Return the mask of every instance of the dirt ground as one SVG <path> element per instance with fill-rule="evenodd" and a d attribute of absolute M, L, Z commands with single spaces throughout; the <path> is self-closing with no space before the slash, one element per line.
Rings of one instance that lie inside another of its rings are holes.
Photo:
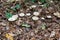
<path fill-rule="evenodd" d="M 0 40 L 60 40 L 60 0 L 46 0 L 44 3 L 44 0 L 40 1 L 41 0 L 34 0 L 36 1 L 31 0 L 33 1 L 29 0 L 25 2 L 25 0 L 20 1 L 22 0 L 19 0 L 15 1 L 17 0 L 14 1 L 10 0 L 12 1 L 4 0 L 0 0 Z M 12 18 L 12 15 L 18 15 L 18 17 L 13 17 L 13 19 L 9 20 L 9 18 Z M 12 21 L 12 20 L 16 18 L 16 20 Z M 36 14 L 33 13 L 36 12 Z M 28 14 L 29 13 L 31 14 Z"/>

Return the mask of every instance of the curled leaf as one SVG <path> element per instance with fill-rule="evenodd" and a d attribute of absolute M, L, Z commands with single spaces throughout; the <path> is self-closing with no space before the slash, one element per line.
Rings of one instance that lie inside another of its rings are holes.
<path fill-rule="evenodd" d="M 30 25 L 26 23 L 23 23 L 22 26 L 26 27 L 30 27 Z"/>

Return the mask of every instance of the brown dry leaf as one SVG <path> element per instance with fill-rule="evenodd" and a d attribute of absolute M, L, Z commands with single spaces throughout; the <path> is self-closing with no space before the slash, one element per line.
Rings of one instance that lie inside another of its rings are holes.
<path fill-rule="evenodd" d="M 60 18 L 60 13 L 58 12 L 57 12 L 53 14 L 59 18 Z"/>

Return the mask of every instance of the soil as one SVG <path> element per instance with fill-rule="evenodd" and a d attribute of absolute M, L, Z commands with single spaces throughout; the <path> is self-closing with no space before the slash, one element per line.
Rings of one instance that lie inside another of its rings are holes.
<path fill-rule="evenodd" d="M 2 0 L 0 1 L 0 40 L 10 40 L 8 38 L 7 39 L 5 35 L 6 33 L 13 33 L 15 35 L 13 36 L 13 40 L 60 40 L 60 17 L 56 16 L 56 15 L 54 15 L 54 13 L 59 12 L 60 15 L 60 0 L 52 0 L 53 2 L 51 3 L 51 2 L 47 2 L 49 5 L 48 7 L 43 7 L 39 5 L 43 5 L 43 4 L 40 4 L 38 3 L 39 1 L 33 3 L 32 2 L 28 2 L 26 3 L 23 1 L 21 2 L 22 1 L 6 2 L 6 0 Z M 21 17 L 19 16 L 17 20 L 11 22 L 11 21 L 8 21 L 8 19 L 5 17 L 5 11 L 9 10 L 9 12 L 11 12 L 13 15 L 18 14 L 22 12 L 26 14 L 26 13 L 31 13 L 31 16 L 24 16 L 24 17 Z M 39 20 L 36 21 L 36 20 L 34 20 L 31 18 L 35 15 L 33 15 L 33 12 L 38 11 L 40 13 L 38 17 L 39 17 Z M 15 6 L 16 4 L 21 4 L 21 8 L 18 9 L 16 9 L 16 11 L 10 10 L 10 9 L 12 6 Z M 31 26 L 29 28 L 21 25 L 22 23 L 26 23 L 29 24 Z M 37 5 L 37 7 L 36 8 L 31 8 L 31 9 L 29 8 L 31 5 Z M 43 27 L 45 26 L 45 28 L 43 29 L 43 28 L 41 28 L 43 24 L 44 25 Z M 46 17 L 49 16 L 50 14 L 51 18 Z M 45 18 L 45 19 L 41 19 L 41 17 Z M 27 10 L 28 8 L 29 10 Z M 45 25 L 44 24 L 45 24 Z"/>

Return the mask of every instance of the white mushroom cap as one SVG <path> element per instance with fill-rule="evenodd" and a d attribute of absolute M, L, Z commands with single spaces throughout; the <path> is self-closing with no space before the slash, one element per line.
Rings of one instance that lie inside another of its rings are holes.
<path fill-rule="evenodd" d="M 24 13 L 20 13 L 20 14 L 18 15 L 22 17 L 26 15 Z"/>
<path fill-rule="evenodd" d="M 38 16 L 39 14 L 39 12 L 34 12 L 33 15 Z"/>
<path fill-rule="evenodd" d="M 39 20 L 39 17 L 35 16 L 33 16 L 32 19 L 35 20 Z"/>
<path fill-rule="evenodd" d="M 30 10 L 32 8 L 36 8 L 36 5 L 32 5 L 31 7 L 30 5 Z"/>
<path fill-rule="evenodd" d="M 18 17 L 18 15 L 14 15 L 7 20 L 9 21 L 15 21 Z"/>
<path fill-rule="evenodd" d="M 26 16 L 30 16 L 31 14 L 30 13 L 26 13 Z"/>
<path fill-rule="evenodd" d="M 43 20 L 46 18 L 42 17 L 40 18 Z"/>
<path fill-rule="evenodd" d="M 52 18 L 52 16 L 48 15 L 47 18 Z"/>

